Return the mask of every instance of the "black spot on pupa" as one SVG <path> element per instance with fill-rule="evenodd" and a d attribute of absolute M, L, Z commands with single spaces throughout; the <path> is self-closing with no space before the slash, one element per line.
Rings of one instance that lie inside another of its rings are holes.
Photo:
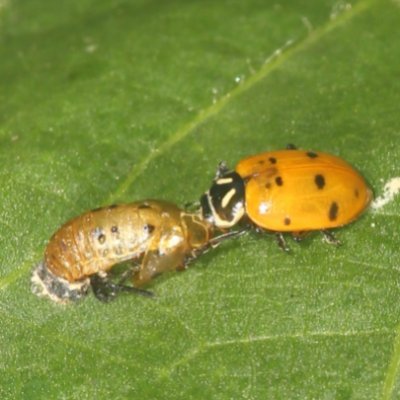
<path fill-rule="evenodd" d="M 306 157 L 307 156 L 310 158 L 314 158 L 318 157 L 318 154 L 314 152 L 310 151 L 306 153 Z"/>
<path fill-rule="evenodd" d="M 276 164 L 277 161 L 275 157 L 270 157 L 269 160 L 271 164 Z"/>
<path fill-rule="evenodd" d="M 284 220 L 284 225 L 288 226 L 289 225 L 291 224 L 291 219 L 289 217 L 285 217 Z"/>
<path fill-rule="evenodd" d="M 357 188 L 354 190 L 354 194 L 356 198 L 359 198 L 359 190 Z"/>
<path fill-rule="evenodd" d="M 328 216 L 330 221 L 335 221 L 337 219 L 338 213 L 339 208 L 337 203 L 336 202 L 332 202 L 330 207 Z"/>
<path fill-rule="evenodd" d="M 98 240 L 100 244 L 104 244 L 106 240 L 106 235 L 102 234 L 101 233 L 98 237 Z"/>
<path fill-rule="evenodd" d="M 315 176 L 314 181 L 318 189 L 323 189 L 325 185 L 325 179 L 323 175 L 319 174 L 318 174 L 316 175 Z"/>
<path fill-rule="evenodd" d="M 139 205 L 138 208 L 139 209 L 148 209 L 152 207 L 150 205 L 146 203 L 143 203 Z"/>
<path fill-rule="evenodd" d="M 268 181 L 265 185 L 265 187 L 266 189 L 270 189 L 272 185 L 271 182 Z"/>
<path fill-rule="evenodd" d="M 105 241 L 106 237 L 104 233 L 104 231 L 102 227 L 96 227 L 91 231 L 91 235 L 93 239 L 93 240 L 97 240 L 100 244 L 103 244 Z"/>
<path fill-rule="evenodd" d="M 118 231 L 118 226 L 112 226 L 111 229 L 112 234 L 113 233 L 117 233 Z"/>
<path fill-rule="evenodd" d="M 260 165 L 262 165 L 266 162 L 263 160 L 259 160 L 258 163 Z"/>
<path fill-rule="evenodd" d="M 282 186 L 283 184 L 283 180 L 281 176 L 277 176 L 275 179 L 275 181 L 278 186 Z"/>
<path fill-rule="evenodd" d="M 155 226 L 150 224 L 146 224 L 143 229 L 149 233 L 147 234 L 153 234 L 151 233 L 155 230 Z"/>

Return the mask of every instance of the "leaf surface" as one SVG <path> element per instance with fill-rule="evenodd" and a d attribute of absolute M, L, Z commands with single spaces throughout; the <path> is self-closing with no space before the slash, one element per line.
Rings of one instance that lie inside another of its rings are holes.
<path fill-rule="evenodd" d="M 399 196 L 382 207 L 369 210 L 360 220 L 337 231 L 344 246 L 332 248 L 313 235 L 298 245 L 289 239 L 291 254 L 282 254 L 272 237 L 252 233 L 226 243 L 199 259 L 187 272 L 160 277 L 150 286 L 158 295 L 154 301 L 126 295 L 105 306 L 91 296 L 74 306 L 60 307 L 30 293 L 30 270 L 41 259 L 47 239 L 65 220 L 101 205 L 151 198 L 166 199 L 180 204 L 197 200 L 209 185 L 221 159 L 232 165 L 245 156 L 294 143 L 301 148 L 326 151 L 342 157 L 360 169 L 379 197 L 386 181 L 399 175 L 399 112 L 400 96 L 398 27 L 400 23 L 399 1 L 284 1 L 268 4 L 263 1 L 114 1 L 71 0 L 67 2 L 0 0 L 0 180 L 2 191 L 0 234 L 0 394 L 2 399 L 124 399 L 128 398 L 159 399 L 266 399 L 399 399 L 400 330 L 399 281 Z"/>

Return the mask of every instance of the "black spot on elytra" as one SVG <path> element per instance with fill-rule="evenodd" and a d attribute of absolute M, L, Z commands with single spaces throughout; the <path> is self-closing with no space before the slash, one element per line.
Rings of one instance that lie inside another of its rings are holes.
<path fill-rule="evenodd" d="M 337 203 L 336 202 L 332 202 L 330 207 L 328 216 L 330 221 L 335 221 L 337 219 L 338 213 L 339 208 Z"/>
<path fill-rule="evenodd" d="M 318 174 L 316 175 L 315 176 L 314 181 L 318 189 L 323 189 L 325 185 L 325 179 L 323 175 L 319 174 Z"/>
<path fill-rule="evenodd" d="M 289 225 L 291 224 L 291 219 L 289 217 L 285 217 L 284 220 L 284 225 L 288 226 Z"/>
<path fill-rule="evenodd" d="M 150 205 L 146 203 L 143 203 L 139 205 L 138 208 L 139 209 L 148 209 L 152 207 Z"/>
<path fill-rule="evenodd" d="M 113 233 L 117 233 L 118 231 L 118 226 L 112 226 L 111 229 L 112 234 Z"/>
<path fill-rule="evenodd" d="M 357 189 L 355 189 L 354 192 L 355 197 L 358 198 L 359 198 L 359 190 Z"/>
<path fill-rule="evenodd" d="M 149 233 L 147 234 L 153 234 L 151 233 L 155 230 L 155 226 L 150 224 L 146 224 L 143 229 Z"/>
<path fill-rule="evenodd" d="M 267 182 L 265 185 L 266 190 L 267 189 L 270 189 L 272 185 L 271 186 L 271 182 Z"/>
<path fill-rule="evenodd" d="M 104 244 L 106 240 L 106 234 L 105 236 L 102 232 L 98 237 L 98 240 L 100 244 Z"/>
<path fill-rule="evenodd" d="M 276 164 L 277 161 L 275 157 L 270 157 L 269 160 L 271 164 Z"/>
<path fill-rule="evenodd" d="M 308 156 L 310 158 L 314 158 L 318 157 L 318 154 L 314 152 L 310 152 L 312 151 L 308 152 L 307 151 L 306 156 Z"/>
<path fill-rule="evenodd" d="M 266 162 L 264 160 L 260 160 L 259 159 L 258 164 L 262 165 Z"/>
<path fill-rule="evenodd" d="M 278 186 L 282 186 L 283 184 L 283 180 L 281 176 L 277 176 L 275 179 L 275 181 Z"/>

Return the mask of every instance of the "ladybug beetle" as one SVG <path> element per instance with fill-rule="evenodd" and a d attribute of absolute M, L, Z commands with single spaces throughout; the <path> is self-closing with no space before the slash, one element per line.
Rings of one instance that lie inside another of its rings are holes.
<path fill-rule="evenodd" d="M 63 303 L 79 299 L 86 295 L 90 286 L 98 300 L 107 301 L 115 297 L 117 293 L 122 291 L 135 293 L 146 296 L 153 296 L 152 292 L 139 288 L 163 272 L 186 268 L 188 263 L 210 248 L 218 245 L 221 241 L 239 232 L 228 232 L 214 236 L 214 226 L 202 219 L 201 214 L 187 212 L 168 202 L 156 200 L 146 200 L 129 204 L 114 205 L 89 211 L 69 221 L 59 228 L 51 238 L 46 248 L 43 261 L 38 264 L 32 274 L 32 291 L 40 296 L 46 296 L 56 302 Z M 114 266 L 128 260 L 134 261 L 137 265 L 127 270 L 120 282 L 114 283 L 110 278 L 109 272 Z M 130 274 L 133 286 L 123 284 Z"/>
<path fill-rule="evenodd" d="M 339 227 L 352 222 L 367 208 L 372 199 L 372 192 L 363 178 L 350 164 L 338 157 L 326 153 L 300 150 L 290 146 L 285 150 L 265 152 L 242 159 L 236 166 L 235 170 L 231 171 L 222 163 L 219 167 L 211 188 L 201 197 L 200 203 L 204 219 L 221 229 L 231 228 L 240 222 L 247 219 L 259 230 L 275 232 L 281 249 L 288 250 L 282 232 L 291 232 L 295 239 L 301 239 L 308 231 L 321 230 L 328 242 L 335 244 L 339 243 L 327 229 Z"/>

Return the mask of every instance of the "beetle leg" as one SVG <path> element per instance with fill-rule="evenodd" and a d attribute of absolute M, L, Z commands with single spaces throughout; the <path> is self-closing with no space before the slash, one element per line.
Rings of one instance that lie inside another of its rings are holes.
<path fill-rule="evenodd" d="M 247 228 L 246 228 L 235 231 L 229 231 L 221 234 L 210 239 L 207 245 L 207 249 L 217 247 L 219 244 L 228 239 L 245 234 L 248 230 Z"/>
<path fill-rule="evenodd" d="M 117 295 L 121 291 L 133 293 L 144 296 L 148 297 L 152 297 L 153 293 L 149 291 L 137 288 L 132 286 L 128 286 L 114 283 L 109 279 L 107 275 L 93 274 L 95 275 L 90 276 L 90 281 L 92 289 L 94 294 L 97 299 L 104 302 L 108 302 L 114 299 Z"/>
<path fill-rule="evenodd" d="M 281 232 L 275 233 L 277 241 L 278 245 L 281 249 L 287 253 L 291 252 L 290 251 L 290 248 L 289 248 L 283 235 Z"/>
<path fill-rule="evenodd" d="M 341 243 L 339 239 L 337 239 L 333 233 L 333 232 L 326 230 L 321 230 L 321 232 L 325 241 L 329 244 L 337 246 L 341 245 Z"/>
<path fill-rule="evenodd" d="M 242 235 L 249 230 L 246 228 L 236 231 L 229 231 L 221 234 L 210 239 L 206 245 L 198 249 L 194 249 L 191 253 L 185 256 L 184 261 L 184 266 L 180 269 L 186 269 L 187 266 L 201 255 L 206 253 L 210 250 L 217 247 L 224 241 L 231 238 Z"/>
<path fill-rule="evenodd" d="M 306 231 L 301 231 L 297 232 L 293 232 L 292 234 L 293 238 L 296 242 L 299 242 L 303 240 L 308 234 L 308 232 Z"/>
<path fill-rule="evenodd" d="M 131 286 L 116 284 L 112 283 L 113 288 L 118 292 L 126 292 L 135 294 L 140 295 L 146 297 L 150 297 L 150 298 L 155 296 L 155 294 L 151 291 Z"/>
<path fill-rule="evenodd" d="M 230 170 L 227 166 L 225 161 L 221 161 L 218 165 L 215 178 L 213 179 L 216 180 L 226 175 Z"/>
<path fill-rule="evenodd" d="M 221 234 L 209 240 L 207 244 L 201 248 L 192 250 L 191 253 L 185 255 L 183 260 L 183 264 L 176 269 L 179 270 L 183 270 L 187 269 L 188 265 L 192 263 L 195 260 L 201 255 L 207 253 L 211 249 L 216 248 L 219 244 L 225 240 L 241 235 L 247 232 L 249 229 L 245 228 L 237 231 L 229 231 Z"/>
<path fill-rule="evenodd" d="M 277 243 L 281 250 L 286 251 L 284 252 L 288 253 L 290 252 L 290 248 L 287 244 L 283 234 L 282 232 L 275 232 L 275 236 L 277 241 Z M 258 226 L 254 226 L 254 230 L 258 233 L 266 234 L 267 233 L 272 233 Z"/>

